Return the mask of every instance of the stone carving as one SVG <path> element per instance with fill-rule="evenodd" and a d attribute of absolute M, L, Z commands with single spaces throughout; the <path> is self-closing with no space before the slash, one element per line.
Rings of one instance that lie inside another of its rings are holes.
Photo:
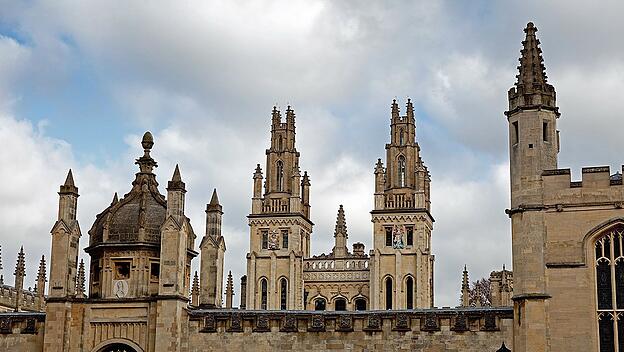
<path fill-rule="evenodd" d="M 204 325 L 201 331 L 202 332 L 216 332 L 216 320 L 214 315 L 210 314 L 204 317 Z"/>
<path fill-rule="evenodd" d="M 492 314 L 490 313 L 486 313 L 484 317 L 484 324 L 481 329 L 483 331 L 494 331 L 498 330 L 496 324 L 496 317 Z"/>
<path fill-rule="evenodd" d="M 325 331 L 325 321 L 323 316 L 319 314 L 314 314 L 311 319 L 310 324 L 308 327 L 308 331 L 315 331 L 317 332 L 321 331 Z"/>
<path fill-rule="evenodd" d="M 438 320 L 436 315 L 432 313 L 428 313 L 425 317 L 424 323 L 421 329 L 423 331 L 438 331 L 439 327 Z"/>
<path fill-rule="evenodd" d="M 243 331 L 241 315 L 237 313 L 233 313 L 231 316 L 230 321 L 230 326 L 228 330 L 230 332 L 239 332 Z M 267 322 L 267 327 L 268 325 L 268 320 Z"/>
<path fill-rule="evenodd" d="M 336 320 L 336 331 L 343 331 L 341 332 L 353 331 L 353 321 L 351 316 L 349 315 L 343 314 L 345 315 L 339 315 Z"/>
<path fill-rule="evenodd" d="M 21 333 L 26 334 L 36 334 L 37 330 L 36 329 L 36 319 L 32 318 L 28 318 L 26 321 L 26 324 L 25 328 L 22 329 Z"/>
<path fill-rule="evenodd" d="M 381 330 L 382 322 L 380 315 L 378 314 L 373 313 L 373 314 L 368 315 L 368 321 L 365 330 L 371 331 L 371 330 L 375 331 L 379 331 Z"/>
<path fill-rule="evenodd" d="M 458 313 L 454 320 L 454 324 L 451 330 L 459 332 L 461 332 L 469 330 L 467 319 L 464 313 L 460 312 L 461 313 Z"/>
<path fill-rule="evenodd" d="M 11 329 L 11 322 L 10 318 L 7 317 L 5 318 L 0 319 L 0 333 L 3 334 L 9 334 L 12 332 Z"/>
<path fill-rule="evenodd" d="M 297 318 L 293 315 L 288 314 L 283 317 L 280 331 L 285 332 L 294 332 L 298 331 L 297 324 Z"/>
<path fill-rule="evenodd" d="M 279 243 L 279 235 L 278 230 L 274 229 L 269 232 L 268 241 L 268 249 L 272 250 L 276 250 L 280 248 Z"/>
<path fill-rule="evenodd" d="M 393 248 L 396 249 L 403 249 L 404 247 L 404 243 L 403 239 L 405 232 L 405 226 L 401 225 L 394 225 L 392 233 L 393 241 Z"/>
<path fill-rule="evenodd" d="M 400 313 L 395 315 L 395 325 L 393 330 L 402 331 L 410 330 L 410 320 L 408 314 Z"/>
<path fill-rule="evenodd" d="M 256 320 L 256 325 L 254 329 L 254 332 L 265 332 L 270 331 L 270 321 L 268 316 L 266 315 L 259 315 Z"/>

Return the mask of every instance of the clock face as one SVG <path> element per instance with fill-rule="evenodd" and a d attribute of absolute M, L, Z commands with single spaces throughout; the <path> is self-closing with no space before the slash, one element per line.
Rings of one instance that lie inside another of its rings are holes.
<path fill-rule="evenodd" d="M 125 298 L 128 293 L 128 282 L 125 280 L 118 280 L 113 282 L 113 292 L 117 298 Z"/>

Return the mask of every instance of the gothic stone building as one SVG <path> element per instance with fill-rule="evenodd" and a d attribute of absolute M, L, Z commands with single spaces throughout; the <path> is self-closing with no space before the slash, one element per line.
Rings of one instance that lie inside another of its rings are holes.
<path fill-rule="evenodd" d="M 534 24 L 527 24 L 517 79 L 508 94 L 511 205 L 507 212 L 512 226 L 513 280 L 510 270 L 491 273 L 492 307 L 470 307 L 467 301 L 468 278 L 465 270 L 460 308 L 433 308 L 433 258 L 431 244 L 433 221 L 430 203 L 430 175 L 420 156 L 420 148 L 416 140 L 414 109 L 409 99 L 403 117 L 396 102 L 391 105 L 390 141 L 386 146 L 385 166 L 379 159 L 374 168 L 375 180 L 371 215 L 373 248 L 367 253 L 359 242 L 349 252 L 344 208 L 338 208 L 333 250 L 329 254 L 311 255 L 310 179 L 306 171 L 301 175 L 295 140 L 295 113 L 289 106 L 284 123 L 277 108 L 272 111 L 271 134 L 264 172 L 259 165 L 254 173 L 247 274 L 241 278 L 241 306 L 232 309 L 233 281 L 229 274 L 222 304 L 225 240 L 221 232 L 222 210 L 216 191 L 206 208 L 206 227 L 197 252 L 196 235 L 185 213 L 185 185 L 177 165 L 166 188 L 166 196 L 161 194 L 154 170 L 158 165 L 151 155 L 154 142 L 149 131 L 142 139 L 144 154 L 135 161 L 139 168 L 129 192 L 120 199 L 116 195 L 89 230 L 88 263 L 78 262 L 79 238 L 83 235 L 76 219 L 78 192 L 71 171 L 60 188 L 58 217 L 53 226 L 48 292 L 45 296 L 46 270 L 43 257 L 35 290 L 24 290 L 25 268 L 23 250 L 17 258 L 14 287 L 0 284 L 0 305 L 13 311 L 0 314 L 0 351 L 143 351 L 342 350 L 508 351 L 505 343 L 515 351 L 624 351 L 624 323 L 619 323 L 624 309 L 624 245 L 624 188 L 619 171 L 612 175 L 608 167 L 583 167 L 581 181 L 572 181 L 570 169 L 558 169 L 559 135 L 556 124 L 560 115 L 553 86 L 548 83 Z M 199 255 L 200 269 L 191 279 L 191 262 Z"/>

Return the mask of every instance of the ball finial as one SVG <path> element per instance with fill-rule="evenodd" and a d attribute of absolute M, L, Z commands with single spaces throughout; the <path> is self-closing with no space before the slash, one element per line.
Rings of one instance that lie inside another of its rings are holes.
<path fill-rule="evenodd" d="M 154 141 L 152 134 L 148 131 L 143 135 L 143 136 L 141 144 L 142 144 L 142 146 L 145 150 L 149 150 L 153 147 Z"/>

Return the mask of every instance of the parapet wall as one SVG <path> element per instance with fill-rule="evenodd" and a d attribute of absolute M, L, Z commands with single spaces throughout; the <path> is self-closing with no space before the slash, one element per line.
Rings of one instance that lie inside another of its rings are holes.
<path fill-rule="evenodd" d="M 44 307 L 45 303 L 38 300 L 40 300 L 35 291 L 22 290 L 22 298 L 20 302 L 20 310 L 31 311 L 41 311 L 45 309 Z M 15 304 L 15 297 L 18 291 L 13 287 L 6 285 L 0 285 L 0 312 L 7 311 L 13 311 Z"/>
<path fill-rule="evenodd" d="M 621 174 L 616 178 L 612 176 L 609 166 L 601 166 L 597 167 L 586 167 L 582 169 L 582 181 L 572 181 L 570 169 L 565 169 L 545 170 L 542 174 L 544 193 L 544 205 L 569 205 L 571 204 L 606 205 L 610 204 L 621 208 L 624 197 L 624 188 L 622 181 Z"/>
<path fill-rule="evenodd" d="M 460 308 L 456 309 L 439 309 L 349 312 L 281 311 L 209 310 L 189 310 L 189 351 L 243 351 L 251 348 L 255 351 L 295 351 L 304 350 L 327 351 L 403 350 L 420 351 L 440 351 L 444 350 L 494 352 L 504 343 L 509 347 L 512 342 L 513 308 Z"/>
<path fill-rule="evenodd" d="M 19 312 L 17 313 L 0 313 L 0 351 L 30 352 L 35 351 L 43 351 L 45 313 L 39 312 Z"/>

